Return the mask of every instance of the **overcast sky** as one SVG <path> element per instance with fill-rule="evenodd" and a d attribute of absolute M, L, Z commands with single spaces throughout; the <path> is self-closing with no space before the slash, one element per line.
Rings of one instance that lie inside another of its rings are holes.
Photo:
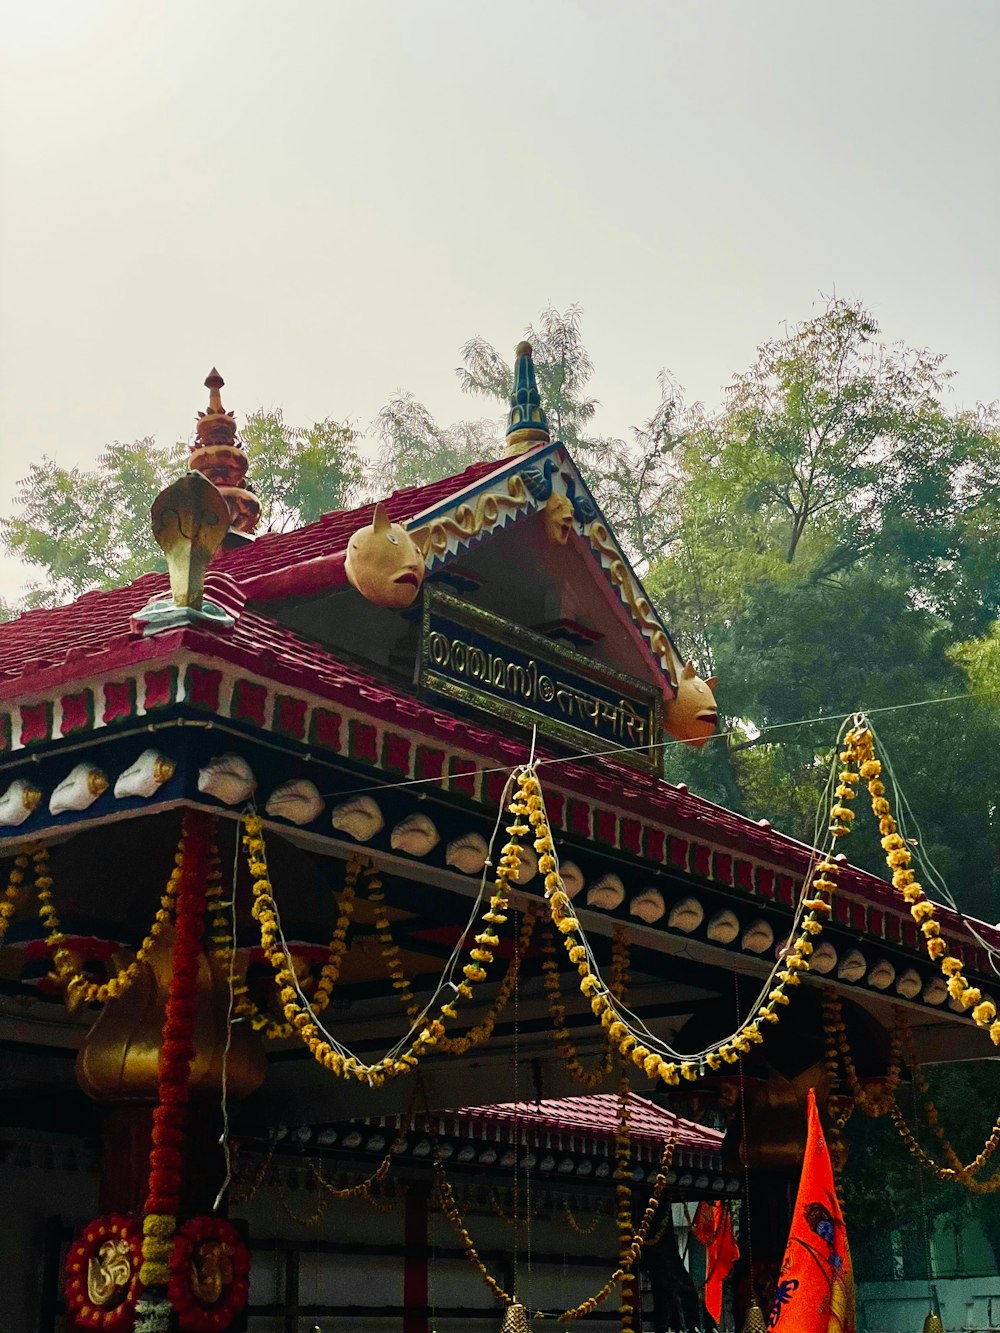
<path fill-rule="evenodd" d="M 780 0 L 504 0 L 163 0 L 3 0 L 0 42 L 0 511 L 8 511 L 16 479 L 39 454 L 85 466 L 113 439 L 188 437 L 213 363 L 228 381 L 223 400 L 241 416 L 257 406 L 281 406 L 290 421 L 348 417 L 364 429 L 393 390 L 410 389 L 445 423 L 484 409 L 461 395 L 454 373 L 463 341 L 477 333 L 510 350 L 544 304 L 582 304 L 604 432 L 623 433 L 656 405 L 655 375 L 664 366 L 708 405 L 764 339 L 809 314 L 822 291 L 864 299 L 889 337 L 947 352 L 963 405 L 1000 395 L 1000 80 L 1000 4 L 995 0 Z M 24 573 L 0 561 L 0 593 L 15 593 Z"/>

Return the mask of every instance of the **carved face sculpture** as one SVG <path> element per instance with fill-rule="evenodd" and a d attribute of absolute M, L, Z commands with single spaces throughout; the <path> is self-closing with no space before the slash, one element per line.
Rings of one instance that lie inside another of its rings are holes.
<path fill-rule="evenodd" d="M 665 719 L 666 729 L 674 737 L 696 747 L 703 745 L 716 730 L 718 725 L 718 713 L 713 691 L 718 681 L 714 676 L 705 681 L 698 676 L 690 661 L 682 669 L 676 697 L 667 705 Z"/>
<path fill-rule="evenodd" d="M 566 545 L 573 527 L 573 507 L 571 501 L 564 495 L 553 493 L 546 502 L 544 509 L 544 519 L 546 534 L 550 542 L 559 545 Z"/>
<path fill-rule="evenodd" d="M 414 540 L 401 525 L 390 522 L 383 504 L 377 504 L 371 525 L 354 532 L 348 543 L 345 566 L 348 581 L 364 597 L 375 605 L 393 609 L 402 609 L 411 606 L 418 594 L 425 574 L 423 555 Z"/>

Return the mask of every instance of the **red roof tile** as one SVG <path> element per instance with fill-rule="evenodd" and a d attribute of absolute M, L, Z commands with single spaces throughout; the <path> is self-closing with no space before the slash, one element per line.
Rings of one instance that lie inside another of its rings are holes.
<path fill-rule="evenodd" d="M 450 1114 L 472 1122 L 515 1123 L 540 1131 L 582 1135 L 605 1139 L 614 1138 L 618 1121 L 618 1097 L 614 1094 L 592 1094 L 558 1099 L 544 1099 L 539 1102 L 517 1102 L 460 1108 Z M 695 1151 L 717 1151 L 724 1137 L 723 1133 L 682 1118 L 644 1098 L 633 1094 L 629 1104 L 629 1124 L 633 1140 L 662 1144 L 667 1136 L 677 1128 L 679 1146 Z"/>

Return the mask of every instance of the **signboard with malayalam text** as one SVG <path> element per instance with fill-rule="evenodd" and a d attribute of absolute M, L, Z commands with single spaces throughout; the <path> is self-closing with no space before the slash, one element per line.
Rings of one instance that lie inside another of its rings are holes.
<path fill-rule="evenodd" d="M 522 628 L 430 587 L 425 588 L 418 684 L 424 690 L 527 728 L 537 725 L 538 733 L 585 752 L 601 753 L 649 769 L 658 769 L 662 697 L 655 685 L 629 677 L 557 645 L 544 636 Z"/>

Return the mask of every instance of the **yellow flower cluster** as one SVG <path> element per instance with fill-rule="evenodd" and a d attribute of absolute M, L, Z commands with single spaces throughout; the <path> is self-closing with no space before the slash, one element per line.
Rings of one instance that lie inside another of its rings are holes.
<path fill-rule="evenodd" d="M 146 1214 L 143 1219 L 142 1263 L 139 1276 L 143 1288 L 168 1285 L 170 1272 L 169 1267 L 170 1257 L 173 1252 L 177 1218 L 170 1214 Z"/>
<path fill-rule="evenodd" d="M 379 1087 L 388 1079 L 411 1073 L 425 1054 L 434 1049 L 445 1032 L 445 1022 L 456 1017 L 455 999 L 471 999 L 474 986 L 487 978 L 486 966 L 493 961 L 493 946 L 498 940 L 493 927 L 505 923 L 510 885 L 516 880 L 520 864 L 520 841 L 530 830 L 521 821 L 528 808 L 517 798 L 509 806 L 515 821 L 507 827 L 508 839 L 496 870 L 493 891 L 483 918 L 485 924 L 475 937 L 470 962 L 463 967 L 464 980 L 455 985 L 455 998 L 448 998 L 441 1004 L 438 1017 L 430 1020 L 404 1052 L 368 1064 L 334 1049 L 315 1022 L 315 1009 L 302 1003 L 280 936 L 277 911 L 268 874 L 262 820 L 255 814 L 245 815 L 243 840 L 253 878 L 253 915 L 260 926 L 262 950 L 274 969 L 285 1018 L 319 1064 L 338 1076 L 353 1078 Z"/>
<path fill-rule="evenodd" d="M 31 855 L 41 847 L 39 843 L 15 856 L 13 866 L 9 872 L 8 881 L 3 898 L 0 901 L 0 945 L 5 940 L 11 922 L 24 893 L 25 870 L 31 865 Z"/>
<path fill-rule="evenodd" d="M 589 1070 L 582 1064 L 566 1024 L 566 1009 L 561 997 L 558 964 L 553 936 L 550 929 L 543 944 L 543 975 L 550 1013 L 553 1021 L 554 1036 L 567 1071 L 581 1085 L 590 1089 L 598 1088 L 613 1069 L 615 1053 L 611 1045 L 607 1044 L 598 1065 Z M 623 1002 L 628 984 L 628 948 L 625 928 L 622 923 L 615 923 L 612 944 L 612 964 L 609 991 L 616 1001 Z"/>
<path fill-rule="evenodd" d="M 348 932 L 355 908 L 357 882 L 363 870 L 373 885 L 377 884 L 377 867 L 355 855 L 346 863 L 344 884 L 339 894 L 336 922 L 316 990 L 310 1002 L 313 1014 L 321 1013 L 328 1007 L 333 990 L 339 978 Z M 292 1021 L 279 1022 L 260 1012 L 250 996 L 245 981 L 238 981 L 234 987 L 234 1008 L 238 1015 L 249 1020 L 253 1028 L 270 1040 L 287 1039 L 297 1032 Z M 228 962 L 234 946 L 225 917 L 214 916 L 213 921 L 213 944 L 218 955 Z M 249 839 L 243 838 L 249 858 L 264 858 L 264 840 L 259 836 Z M 259 879 L 258 870 L 266 879 L 267 867 L 264 859 L 251 859 L 249 868 L 255 880 Z M 216 927 L 227 927 L 224 935 Z"/>
<path fill-rule="evenodd" d="M 938 1109 L 930 1097 L 930 1088 L 916 1055 L 911 1031 L 903 1018 L 902 1029 L 906 1050 L 906 1059 L 911 1071 L 915 1086 L 924 1099 L 924 1111 L 927 1121 L 942 1147 L 948 1166 L 943 1165 L 925 1152 L 906 1122 L 898 1106 L 891 1107 L 890 1112 L 895 1126 L 912 1154 L 942 1180 L 959 1182 L 972 1192 L 984 1194 L 997 1192 L 1000 1188 L 1000 1171 L 985 1179 L 977 1179 L 975 1175 L 989 1160 L 1000 1145 L 1000 1116 L 998 1116 L 983 1147 L 975 1157 L 967 1163 L 963 1162 L 947 1138 L 940 1124 Z"/>
<path fill-rule="evenodd" d="M 609 1043 L 625 1061 L 630 1061 L 651 1078 L 658 1078 L 670 1086 L 685 1080 L 694 1081 L 708 1070 L 718 1070 L 726 1063 L 734 1063 L 763 1039 L 760 1022 L 778 1022 L 780 1006 L 789 1004 L 788 989 L 799 985 L 801 974 L 809 969 L 814 936 L 820 933 L 831 912 L 830 898 L 835 889 L 839 866 L 830 856 L 819 860 L 808 890 L 813 896 L 804 901 L 807 912 L 801 923 L 801 934 L 790 944 L 775 984 L 754 1018 L 698 1060 L 669 1061 L 646 1047 L 625 1021 L 612 993 L 591 966 L 589 953 L 582 938 L 580 926 L 558 871 L 552 834 L 546 818 L 540 783 L 533 768 L 524 768 L 516 776 L 519 790 L 535 835 L 534 847 L 540 853 L 539 868 L 545 875 L 545 892 L 553 925 L 561 935 L 570 961 L 577 969 L 580 989 L 608 1035 Z M 838 794 L 854 791 L 842 774 Z M 833 826 L 848 827 L 837 815 Z"/>
<path fill-rule="evenodd" d="M 882 765 L 875 756 L 874 739 L 868 727 L 860 726 L 848 733 L 847 740 L 858 763 L 860 776 L 866 780 L 873 813 L 877 819 L 886 862 L 892 874 L 892 883 L 909 906 L 911 915 L 921 931 L 929 958 L 939 962 L 947 983 L 949 995 L 969 1011 L 977 1026 L 988 1030 L 994 1044 L 1000 1046 L 1000 1023 L 995 1002 L 969 983 L 963 974 L 963 962 L 949 953 L 948 945 L 935 918 L 935 905 L 926 896 L 911 867 L 912 855 L 904 839 L 899 833 L 881 777 Z"/>
<path fill-rule="evenodd" d="M 133 960 L 103 983 L 93 982 L 75 968 L 72 952 L 65 948 L 66 937 L 62 930 L 52 896 L 53 879 L 49 873 L 48 850 L 42 845 L 36 846 L 31 853 L 34 864 L 39 917 L 46 932 L 46 942 L 52 953 L 57 979 L 65 988 L 67 997 L 78 1003 L 104 1003 L 123 994 L 135 979 L 157 940 L 173 916 L 177 884 L 180 878 L 184 847 L 184 840 L 182 835 L 175 856 L 175 864 L 161 898 L 161 903 L 150 929 L 140 945 Z"/>
<path fill-rule="evenodd" d="M 434 1163 L 435 1192 L 438 1203 L 463 1247 L 470 1262 L 477 1271 L 484 1282 L 500 1303 L 506 1307 L 514 1303 L 514 1299 L 491 1275 L 479 1255 L 456 1202 L 451 1185 L 445 1175 L 439 1159 Z"/>
<path fill-rule="evenodd" d="M 564 1199 L 562 1207 L 565 1220 L 570 1230 L 580 1237 L 588 1237 L 593 1235 L 605 1214 L 600 1209 L 596 1209 L 589 1225 L 581 1225 L 573 1212 L 568 1199 Z"/>

